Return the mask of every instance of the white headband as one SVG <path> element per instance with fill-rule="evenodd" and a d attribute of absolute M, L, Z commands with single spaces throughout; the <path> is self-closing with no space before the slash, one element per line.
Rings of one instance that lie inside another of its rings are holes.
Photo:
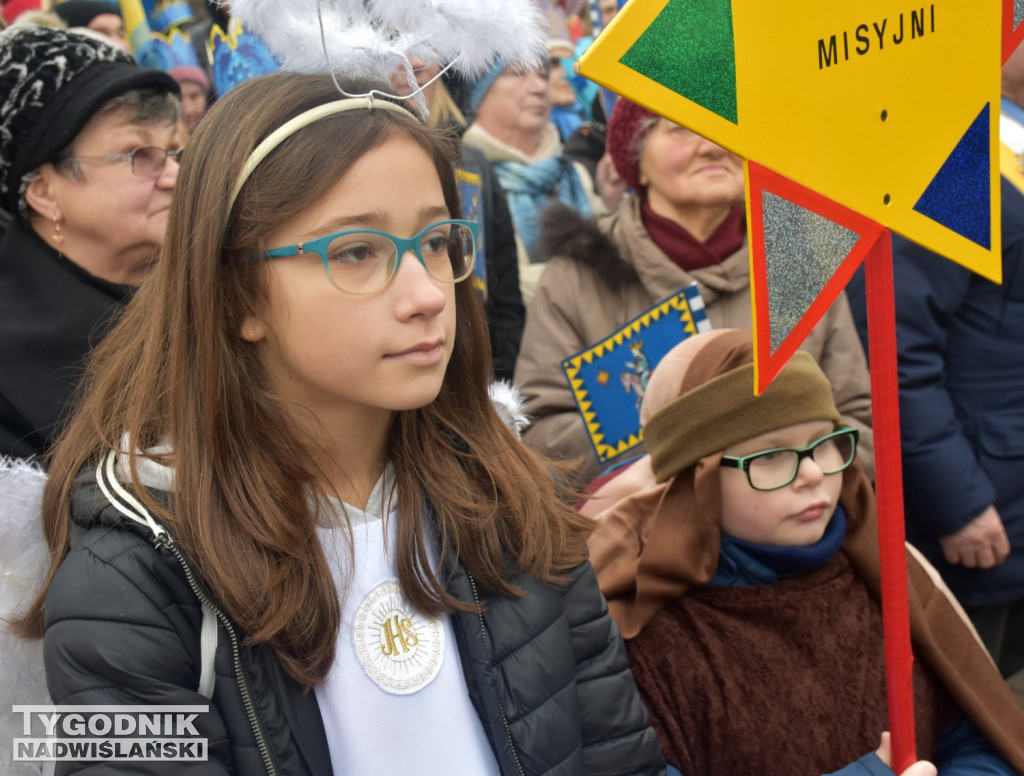
<path fill-rule="evenodd" d="M 276 148 L 286 139 L 299 130 L 323 118 L 352 110 L 365 109 L 370 110 L 381 109 L 405 114 L 415 118 L 414 114 L 398 104 L 385 100 L 376 101 L 372 94 L 346 98 L 317 106 L 294 117 L 273 132 L 257 145 L 248 158 L 234 185 L 228 205 L 229 213 L 241 189 L 256 167 Z"/>

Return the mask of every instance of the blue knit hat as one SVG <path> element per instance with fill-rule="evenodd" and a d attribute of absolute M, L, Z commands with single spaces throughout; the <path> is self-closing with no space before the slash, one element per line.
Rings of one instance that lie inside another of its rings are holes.
<path fill-rule="evenodd" d="M 492 65 L 470 88 L 469 93 L 469 103 L 470 113 L 475 116 L 481 103 L 497 78 L 498 78 L 508 65 L 505 61 L 499 60 Z"/>

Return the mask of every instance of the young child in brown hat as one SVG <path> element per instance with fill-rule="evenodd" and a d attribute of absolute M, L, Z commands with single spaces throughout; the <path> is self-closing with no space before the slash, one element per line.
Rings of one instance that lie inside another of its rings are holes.
<path fill-rule="evenodd" d="M 753 349 L 750 331 L 720 330 L 686 339 L 663 359 L 652 377 L 642 410 L 648 456 L 599 489 L 583 509 L 598 519 L 589 543 L 599 582 L 627 644 L 631 666 L 669 762 L 688 776 L 755 772 L 759 774 L 891 774 L 883 747 L 870 755 L 887 723 L 875 500 L 871 487 L 856 461 L 857 432 L 841 425 L 828 381 L 811 357 L 799 352 L 760 398 L 753 395 Z M 908 547 L 918 754 L 936 764 L 941 775 L 1024 773 L 1024 715 L 934 571 Z M 918 762 L 904 773 L 932 773 L 930 764 Z"/>

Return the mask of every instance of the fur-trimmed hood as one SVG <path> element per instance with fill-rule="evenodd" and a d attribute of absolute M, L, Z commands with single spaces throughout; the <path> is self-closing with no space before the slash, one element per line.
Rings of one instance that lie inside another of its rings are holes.
<path fill-rule="evenodd" d="M 566 206 L 559 203 L 549 207 L 541 214 L 541 234 L 538 246 L 538 257 L 542 262 L 557 257 L 563 257 L 591 268 L 613 288 L 624 284 L 640 282 L 637 272 L 624 258 L 618 246 L 610 236 L 610 226 L 617 218 L 616 213 L 595 219 L 584 218 Z"/>
<path fill-rule="evenodd" d="M 734 253 L 715 264 L 690 270 L 683 270 L 654 242 L 643 221 L 641 203 L 637 195 L 627 194 L 614 212 L 596 219 L 586 220 L 562 207 L 549 207 L 542 215 L 539 254 L 545 262 L 556 257 L 568 259 L 593 272 L 613 291 L 635 283 L 643 284 L 655 300 L 660 300 L 692 282 L 698 282 L 705 304 L 711 305 L 721 296 L 749 293 L 749 265 L 746 242 Z"/>

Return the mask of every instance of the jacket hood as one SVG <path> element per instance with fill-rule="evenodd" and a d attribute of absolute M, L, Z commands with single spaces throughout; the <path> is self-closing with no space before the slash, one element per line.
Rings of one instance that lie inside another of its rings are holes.
<path fill-rule="evenodd" d="M 144 535 L 149 536 L 163 530 L 153 519 L 145 508 L 124 484 L 131 481 L 128 456 L 110 452 L 97 463 L 83 468 L 76 477 L 71 502 L 71 519 L 74 524 L 83 528 L 97 525 L 110 526 L 128 523 L 137 527 Z M 174 487 L 174 472 L 170 467 L 157 463 L 149 454 L 169 452 L 168 447 L 158 447 L 136 456 L 136 464 L 140 482 L 157 500 L 166 500 Z"/>
<path fill-rule="evenodd" d="M 541 234 L 538 246 L 538 259 L 544 262 L 556 257 L 564 258 L 590 268 L 612 288 L 631 283 L 639 282 L 639 277 L 633 267 L 625 261 L 618 247 L 603 227 L 612 216 L 606 216 L 599 219 L 586 219 L 564 204 L 554 204 L 544 210 L 541 216 Z"/>

